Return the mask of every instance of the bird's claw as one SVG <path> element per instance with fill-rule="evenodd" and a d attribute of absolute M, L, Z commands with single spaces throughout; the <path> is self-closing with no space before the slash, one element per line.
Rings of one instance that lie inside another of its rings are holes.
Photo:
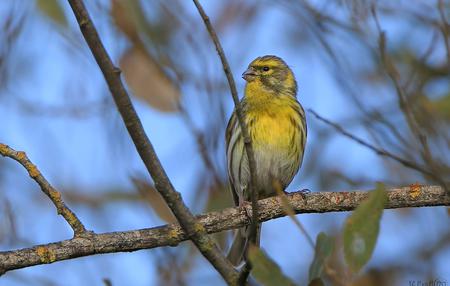
<path fill-rule="evenodd" d="M 306 195 L 310 194 L 312 192 L 308 189 L 306 188 L 304 189 L 303 189 L 297 192 L 302 196 L 302 198 L 305 202 L 306 200 Z"/>
<path fill-rule="evenodd" d="M 252 214 L 250 210 L 249 211 L 249 207 L 251 207 L 251 203 L 247 201 L 243 201 L 240 206 L 240 208 L 242 208 L 245 213 L 247 217 L 250 222 L 251 224 L 252 222 Z"/>

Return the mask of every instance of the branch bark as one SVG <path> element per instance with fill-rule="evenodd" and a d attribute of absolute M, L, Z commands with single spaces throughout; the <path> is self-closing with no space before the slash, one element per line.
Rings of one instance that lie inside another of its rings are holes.
<path fill-rule="evenodd" d="M 152 228 L 121 232 L 115 232 L 78 237 L 71 239 L 12 251 L 0 252 L 0 275 L 11 270 L 97 254 L 125 252 L 168 246 L 175 246 L 190 238 L 179 224 L 171 224 Z M 300 191 L 286 196 L 295 214 L 308 213 L 317 213 L 350 211 L 354 209 L 368 196 L 368 192 L 355 191 L 333 192 L 321 192 L 306 194 Z M 388 200 L 384 209 L 392 209 L 410 207 L 445 206 L 450 206 L 450 197 L 441 186 L 423 186 L 413 185 L 409 187 L 387 189 Z M 197 216 L 197 224 L 202 226 L 208 234 L 242 227 L 251 223 L 251 204 L 242 207 L 228 208 L 221 211 L 208 213 Z M 286 216 L 286 209 L 281 198 L 277 197 L 272 197 L 258 202 L 258 220 L 262 222 Z"/>
<path fill-rule="evenodd" d="M 84 5 L 82 0 L 68 0 L 78 22 L 81 31 L 97 63 L 101 70 L 128 131 L 139 154 L 142 160 L 153 180 L 156 188 L 162 196 L 179 222 L 185 232 L 204 256 L 218 271 L 229 285 L 236 285 L 238 277 L 237 272 L 231 264 L 221 252 L 218 247 L 211 238 L 206 235 L 206 231 L 202 225 L 198 223 L 193 215 L 183 201 L 180 194 L 175 190 L 162 166 L 150 141 L 145 133 L 141 122 L 124 87 L 120 77 L 120 69 L 115 66 L 104 47 L 88 13 Z"/>

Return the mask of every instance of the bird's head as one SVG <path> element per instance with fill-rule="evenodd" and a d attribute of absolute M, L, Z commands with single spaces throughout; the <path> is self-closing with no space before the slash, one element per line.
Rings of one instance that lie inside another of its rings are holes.
<path fill-rule="evenodd" d="M 297 84 L 293 72 L 285 62 L 279 57 L 271 55 L 265 55 L 267 56 L 258 57 L 250 63 L 247 69 L 241 76 L 246 80 L 248 85 L 250 85 L 263 88 L 264 90 L 278 94 L 285 93 L 296 96 L 297 88 Z"/>

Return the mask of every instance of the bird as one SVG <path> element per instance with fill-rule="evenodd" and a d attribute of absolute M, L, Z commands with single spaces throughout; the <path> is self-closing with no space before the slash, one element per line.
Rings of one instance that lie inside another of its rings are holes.
<path fill-rule="evenodd" d="M 297 99 L 297 83 L 293 72 L 282 58 L 272 55 L 266 55 L 257 58 L 252 61 L 242 76 L 246 83 L 243 97 L 240 102 L 244 122 L 247 127 L 255 159 L 257 183 L 254 187 L 259 199 L 275 196 L 278 188 L 284 191 L 296 175 L 302 164 L 307 136 L 307 129 L 305 111 Z M 250 170 L 246 153 L 243 135 L 235 109 L 230 118 L 225 133 L 228 176 L 233 200 L 236 206 L 242 206 L 252 198 L 249 189 L 250 181 Z M 233 242 L 228 252 L 227 257 L 232 264 L 237 267 L 243 263 L 247 258 L 249 243 L 250 226 L 246 226 L 236 231 Z M 259 247 L 261 224 L 257 224 L 257 243 Z"/>

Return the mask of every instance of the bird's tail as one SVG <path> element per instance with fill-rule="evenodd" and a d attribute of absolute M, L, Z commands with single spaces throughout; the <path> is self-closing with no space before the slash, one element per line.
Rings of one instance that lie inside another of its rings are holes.
<path fill-rule="evenodd" d="M 240 267 L 247 257 L 248 253 L 248 249 L 250 244 L 249 238 L 250 234 L 250 226 L 246 226 L 237 230 L 234 237 L 233 242 L 229 250 L 227 257 L 230 262 L 236 267 Z M 260 240 L 261 228 L 261 224 L 258 224 L 256 230 L 256 244 L 259 248 Z"/>

